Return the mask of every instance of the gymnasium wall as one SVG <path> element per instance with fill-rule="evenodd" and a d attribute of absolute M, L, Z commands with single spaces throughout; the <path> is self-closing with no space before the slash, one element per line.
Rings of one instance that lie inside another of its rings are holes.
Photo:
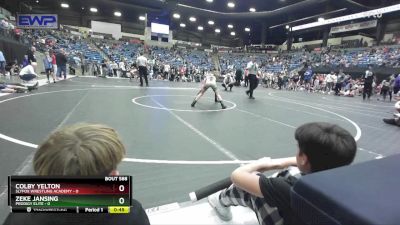
<path fill-rule="evenodd" d="M 0 35 L 0 48 L 2 51 L 5 57 L 7 62 L 13 61 L 13 60 L 17 59 L 19 63 L 21 63 L 25 54 L 27 54 L 29 47 L 19 42 L 12 40 L 6 39 L 8 38 L 2 37 Z"/>

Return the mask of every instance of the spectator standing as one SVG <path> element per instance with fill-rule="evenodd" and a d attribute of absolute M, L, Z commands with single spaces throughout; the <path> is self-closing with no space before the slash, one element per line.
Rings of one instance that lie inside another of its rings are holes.
<path fill-rule="evenodd" d="M 381 93 L 383 97 L 384 102 L 385 101 L 388 93 L 390 89 L 390 85 L 389 81 L 385 80 L 383 80 L 381 86 Z"/>
<path fill-rule="evenodd" d="M 33 45 L 28 51 L 27 53 L 28 59 L 28 63 L 31 64 L 33 62 L 37 62 L 35 55 L 36 49 Z"/>
<path fill-rule="evenodd" d="M 249 72 L 247 68 L 244 73 L 244 87 L 248 87 L 249 83 L 249 76 L 248 78 Z"/>
<path fill-rule="evenodd" d="M 81 54 L 80 59 L 81 63 L 80 61 L 81 65 L 81 69 L 82 73 L 81 73 L 83 77 L 85 75 L 86 65 L 86 60 L 83 54 Z"/>
<path fill-rule="evenodd" d="M 331 71 L 331 73 L 326 76 L 326 90 L 328 93 L 332 91 L 331 90 L 333 89 L 334 82 L 334 78 L 333 76 L 335 75 L 333 71 Z"/>
<path fill-rule="evenodd" d="M 167 62 L 164 66 L 164 80 L 169 80 L 170 74 L 170 66 Z"/>
<path fill-rule="evenodd" d="M 150 60 L 150 62 L 148 64 L 148 69 L 152 70 L 153 72 L 153 76 L 157 79 L 160 72 L 160 66 L 158 61 L 157 63 L 157 61 L 153 59 L 154 60 Z M 162 79 L 164 79 L 166 78 L 162 76 Z"/>
<path fill-rule="evenodd" d="M 57 71 L 58 73 L 57 67 L 58 69 L 56 61 L 56 56 L 53 50 L 50 50 L 49 53 L 50 53 L 52 68 L 53 76 L 57 76 Z"/>
<path fill-rule="evenodd" d="M 305 70 L 304 77 L 304 81 L 305 89 L 309 91 L 311 90 L 311 84 L 313 75 L 313 71 L 310 65 L 306 71 Z"/>
<path fill-rule="evenodd" d="M 52 58 L 49 53 L 50 52 L 46 52 L 45 55 L 45 56 L 43 60 L 45 70 L 47 78 L 47 83 L 50 83 L 50 75 L 52 76 L 54 84 L 55 82 L 56 84 L 55 77 L 53 71 Z"/>
<path fill-rule="evenodd" d="M 338 76 L 337 75 L 337 80 L 335 88 L 335 95 L 339 96 L 340 94 L 340 92 L 342 88 L 343 84 L 345 80 L 345 75 L 342 70 L 340 70 Z"/>
<path fill-rule="evenodd" d="M 101 64 L 101 76 L 104 78 L 106 78 L 108 73 L 108 64 L 107 60 L 103 60 Z"/>
<path fill-rule="evenodd" d="M 60 78 L 63 76 L 64 76 L 64 81 L 66 78 L 66 74 L 67 60 L 68 62 L 64 49 L 61 49 L 59 53 L 58 53 L 56 57 L 57 68 L 57 77 Z"/>
<path fill-rule="evenodd" d="M 120 63 L 119 61 L 119 65 L 118 65 L 121 72 L 122 73 L 121 76 L 122 77 L 126 78 L 127 76 L 126 63 L 124 58 Z M 132 74 L 130 77 L 131 80 L 132 76 Z"/>
<path fill-rule="evenodd" d="M 118 70 L 118 64 L 114 61 L 112 61 L 111 66 L 111 67 L 113 71 L 113 76 L 118 77 L 118 72 L 117 74 Z"/>

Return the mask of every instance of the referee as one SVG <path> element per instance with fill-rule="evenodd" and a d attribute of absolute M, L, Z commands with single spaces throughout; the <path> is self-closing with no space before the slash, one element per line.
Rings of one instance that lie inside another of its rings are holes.
<path fill-rule="evenodd" d="M 368 69 L 369 70 L 366 70 L 364 78 L 364 83 L 363 96 L 363 100 L 367 99 L 365 98 L 367 97 L 369 101 L 372 93 L 373 83 L 375 79 L 374 75 L 372 71 L 372 67 L 370 65 Z"/>
<path fill-rule="evenodd" d="M 143 84 L 143 77 L 145 78 L 146 86 L 150 86 L 148 85 L 147 68 L 148 62 L 147 58 L 142 54 L 144 53 L 140 53 L 140 55 L 137 59 L 137 64 L 139 71 L 140 81 L 140 85 L 142 88 Z"/>
<path fill-rule="evenodd" d="M 256 99 L 253 97 L 253 93 L 254 89 L 256 89 L 258 85 L 258 80 L 257 76 L 258 72 L 258 66 L 254 61 L 254 57 L 251 57 L 251 61 L 248 63 L 246 68 L 248 71 L 249 86 L 249 90 L 245 92 L 249 97 L 249 99 Z"/>

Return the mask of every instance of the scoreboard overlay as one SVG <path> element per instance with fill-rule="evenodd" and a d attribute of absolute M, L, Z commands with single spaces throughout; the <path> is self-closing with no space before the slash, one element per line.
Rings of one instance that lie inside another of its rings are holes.
<path fill-rule="evenodd" d="M 13 213 L 111 213 L 116 214 L 129 213 L 132 202 L 132 180 L 131 176 L 74 177 L 66 176 L 51 177 L 43 176 L 9 176 L 8 183 L 8 203 Z"/>

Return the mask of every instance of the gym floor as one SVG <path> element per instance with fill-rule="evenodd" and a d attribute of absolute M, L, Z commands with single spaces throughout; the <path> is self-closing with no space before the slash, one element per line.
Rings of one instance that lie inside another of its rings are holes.
<path fill-rule="evenodd" d="M 399 153 L 400 140 L 398 127 L 383 124 L 382 118 L 391 118 L 394 111 L 394 102 L 390 103 L 378 101 L 375 95 L 370 102 L 363 102 L 361 97 L 350 98 L 300 92 L 281 91 L 260 87 L 255 90 L 255 100 L 249 100 L 245 94 L 245 89 L 234 87 L 232 92 L 225 92 L 222 87 L 219 89 L 228 108 L 224 111 L 214 100 L 211 88 L 193 109 L 189 106 L 199 89 L 199 83 L 174 83 L 162 81 L 151 81 L 149 89 L 138 87 L 138 82 L 124 79 L 111 79 L 80 77 L 75 78 L 40 87 L 37 91 L 25 94 L 17 94 L 0 97 L 0 179 L 1 189 L 0 222 L 7 212 L 7 176 L 13 174 L 32 174 L 31 164 L 36 145 L 40 144 L 53 130 L 66 125 L 81 122 L 100 123 L 108 125 L 116 129 L 122 138 L 127 150 L 126 158 L 119 166 L 120 174 L 133 176 L 133 188 L 134 198 L 138 199 L 147 208 L 174 202 L 184 202 L 189 201 L 188 193 L 230 175 L 231 171 L 241 163 L 267 156 L 273 158 L 294 156 L 297 150 L 294 134 L 295 128 L 307 122 L 322 121 L 335 123 L 349 130 L 358 141 L 359 149 L 355 163 L 371 160 Z"/>

